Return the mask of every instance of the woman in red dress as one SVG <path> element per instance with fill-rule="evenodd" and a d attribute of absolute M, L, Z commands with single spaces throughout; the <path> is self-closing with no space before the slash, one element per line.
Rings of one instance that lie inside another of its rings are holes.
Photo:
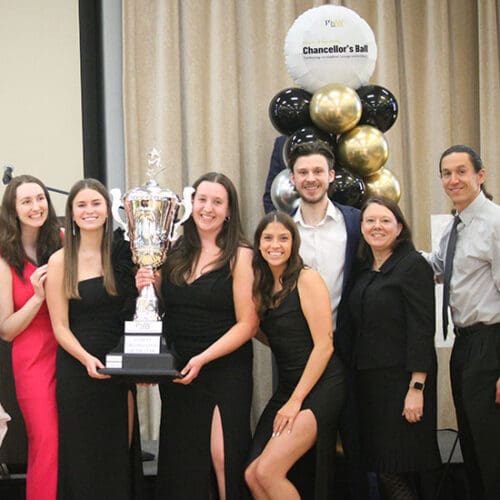
<path fill-rule="evenodd" d="M 55 361 L 57 345 L 53 332 L 45 300 L 45 283 L 48 257 L 62 245 L 58 221 L 46 187 L 37 178 L 27 175 L 15 176 L 5 189 L 0 212 L 0 291 L 0 337 L 12 343 L 12 364 L 18 402 L 25 421 L 28 440 L 28 462 L 26 488 L 26 500 L 55 500 L 57 485 L 58 425 L 55 393 Z"/>

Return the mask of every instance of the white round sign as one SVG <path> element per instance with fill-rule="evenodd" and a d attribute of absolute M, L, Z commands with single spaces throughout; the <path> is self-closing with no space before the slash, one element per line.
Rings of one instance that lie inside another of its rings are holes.
<path fill-rule="evenodd" d="M 355 89 L 367 83 L 373 73 L 377 57 L 377 48 L 373 32 L 367 22 L 352 10 L 345 7 L 332 5 L 322 5 L 308 10 L 299 16 L 292 25 L 287 34 L 284 48 L 286 65 L 291 76 L 298 85 L 312 93 L 324 86 L 331 83 L 338 83 Z"/>

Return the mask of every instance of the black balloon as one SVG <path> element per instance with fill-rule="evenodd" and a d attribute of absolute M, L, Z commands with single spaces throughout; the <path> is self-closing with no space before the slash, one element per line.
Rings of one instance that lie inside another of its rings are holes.
<path fill-rule="evenodd" d="M 336 168 L 335 173 L 335 179 L 330 185 L 328 192 L 328 197 L 332 200 L 344 205 L 347 205 L 359 208 L 362 204 L 365 191 L 365 186 L 363 180 L 347 170 L 343 168 Z"/>
<path fill-rule="evenodd" d="M 283 149 L 283 155 L 284 161 L 288 166 L 288 159 L 292 150 L 299 145 L 312 142 L 321 142 L 331 149 L 335 155 L 336 142 L 336 138 L 327 132 L 317 128 L 314 126 L 307 126 L 294 131 L 286 140 Z"/>
<path fill-rule="evenodd" d="M 282 134 L 287 135 L 300 128 L 313 124 L 309 111 L 310 102 L 312 98 L 312 94 L 301 88 L 286 88 L 274 96 L 269 105 L 269 117 L 274 127 Z"/>
<path fill-rule="evenodd" d="M 374 85 L 368 85 L 359 88 L 356 90 L 360 98 L 362 105 L 362 115 L 358 125 L 371 125 L 383 132 L 387 131 L 396 121 L 398 114 L 398 107 L 397 100 L 391 92 L 382 86 Z"/>

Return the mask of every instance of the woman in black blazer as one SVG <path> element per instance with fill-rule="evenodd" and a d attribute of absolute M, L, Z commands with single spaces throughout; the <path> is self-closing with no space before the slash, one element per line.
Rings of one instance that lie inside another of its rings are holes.
<path fill-rule="evenodd" d="M 362 208 L 360 253 L 362 264 L 351 293 L 349 303 L 355 328 L 354 364 L 359 385 L 362 441 L 368 469 L 378 472 L 382 486 L 388 499 L 418 499 L 418 472 L 438 468 L 441 464 L 436 438 L 436 355 L 434 346 L 435 314 L 433 272 L 425 260 L 413 247 L 410 230 L 398 206 L 390 200 L 378 197 L 369 199 Z"/>

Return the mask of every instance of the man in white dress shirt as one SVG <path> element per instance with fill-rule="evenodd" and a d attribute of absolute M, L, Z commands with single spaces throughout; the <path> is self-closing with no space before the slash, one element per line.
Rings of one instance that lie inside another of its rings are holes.
<path fill-rule="evenodd" d="M 351 499 L 365 500 L 374 496 L 367 493 L 367 477 L 362 465 L 359 436 L 359 428 L 356 396 L 349 366 L 352 347 L 352 341 L 347 303 L 351 274 L 360 237 L 360 213 L 358 209 L 333 202 L 327 196 L 328 189 L 335 176 L 333 152 L 323 144 L 312 142 L 296 146 L 290 154 L 288 164 L 291 171 L 291 180 L 301 198 L 299 207 L 294 216 L 301 238 L 300 252 L 305 264 L 317 270 L 322 276 L 329 289 L 334 328 L 334 339 L 335 351 L 347 365 L 347 399 L 340 419 L 339 428 L 349 474 Z"/>
<path fill-rule="evenodd" d="M 456 222 L 456 245 L 449 245 L 453 222 L 444 232 L 438 250 L 426 256 L 439 278 L 445 274 L 447 256 L 451 266 L 451 277 L 449 281 L 449 304 L 456 334 L 450 364 L 450 373 L 461 446 L 473 499 L 500 500 L 500 206 L 490 201 L 484 191 L 485 172 L 479 155 L 469 146 L 457 145 L 449 148 L 441 156 L 439 167 L 443 188 L 453 204 L 459 218 Z M 448 246 L 455 246 L 454 252 L 449 251 Z"/>

